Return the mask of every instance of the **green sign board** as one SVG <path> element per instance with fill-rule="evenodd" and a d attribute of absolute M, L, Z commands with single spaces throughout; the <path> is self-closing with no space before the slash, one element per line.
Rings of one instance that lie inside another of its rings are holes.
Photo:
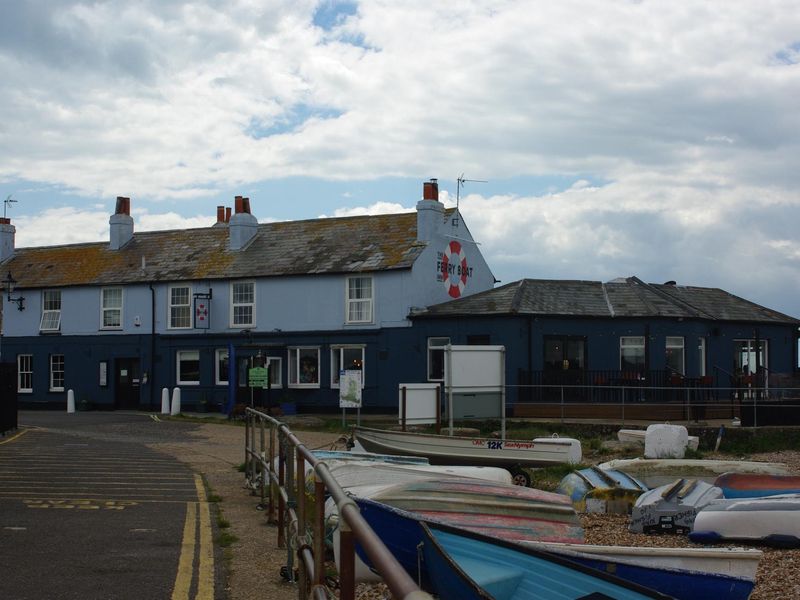
<path fill-rule="evenodd" d="M 250 387 L 265 387 L 267 383 L 268 372 L 267 368 L 263 367 L 254 367 L 249 369 L 248 374 L 248 382 Z"/>

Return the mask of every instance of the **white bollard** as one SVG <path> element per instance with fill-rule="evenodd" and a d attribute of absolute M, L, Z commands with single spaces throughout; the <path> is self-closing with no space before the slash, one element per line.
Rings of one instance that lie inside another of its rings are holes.
<path fill-rule="evenodd" d="M 162 389 L 162 397 L 161 414 L 170 414 L 170 402 L 169 391 L 166 387 Z"/>
<path fill-rule="evenodd" d="M 181 413 L 181 394 L 180 389 L 181 388 L 177 387 L 173 389 L 172 398 L 171 413 L 172 417 Z"/>
<path fill-rule="evenodd" d="M 71 388 L 67 392 L 67 413 L 75 413 L 75 405 L 74 392 Z"/>

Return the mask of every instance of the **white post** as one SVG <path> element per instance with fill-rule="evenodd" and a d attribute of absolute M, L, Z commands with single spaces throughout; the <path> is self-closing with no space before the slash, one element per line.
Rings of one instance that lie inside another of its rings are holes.
<path fill-rule="evenodd" d="M 170 414 L 170 400 L 169 391 L 166 387 L 162 389 L 162 397 L 161 414 Z"/>
<path fill-rule="evenodd" d="M 67 392 L 67 413 L 75 413 L 75 405 L 74 392 L 71 388 Z"/>
<path fill-rule="evenodd" d="M 171 413 L 172 417 L 181 413 L 181 393 L 179 387 L 175 387 L 173 390 L 172 397 Z"/>

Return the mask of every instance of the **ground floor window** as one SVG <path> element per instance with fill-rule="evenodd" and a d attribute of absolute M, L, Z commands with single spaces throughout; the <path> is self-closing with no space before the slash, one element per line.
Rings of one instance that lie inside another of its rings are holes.
<path fill-rule="evenodd" d="M 53 392 L 60 392 L 64 391 L 64 355 L 58 354 L 50 355 L 50 383 L 49 390 Z"/>
<path fill-rule="evenodd" d="M 666 360 L 667 370 L 672 374 L 676 374 L 685 375 L 685 363 L 684 338 L 679 336 L 667 336 L 665 344 Z"/>
<path fill-rule="evenodd" d="M 428 338 L 427 351 L 427 377 L 428 381 L 444 381 L 444 347 L 450 344 L 450 337 L 432 337 Z"/>
<path fill-rule="evenodd" d="M 267 365 L 269 376 L 269 380 L 271 388 L 279 388 L 283 386 L 282 375 L 282 358 L 278 357 L 267 357 Z"/>
<path fill-rule="evenodd" d="M 289 387 L 299 387 L 316 388 L 320 387 L 320 380 L 319 376 L 320 366 L 320 351 L 318 347 L 296 347 L 288 349 L 289 368 L 288 366 Z"/>
<path fill-rule="evenodd" d="M 17 364 L 18 380 L 17 391 L 20 393 L 32 393 L 33 389 L 33 382 L 32 355 L 28 354 L 22 354 L 17 356 Z"/>
<path fill-rule="evenodd" d="M 766 340 L 757 340 L 734 340 L 734 372 L 743 376 L 751 375 L 756 373 L 759 366 L 764 367 L 768 367 L 768 345 Z"/>
<path fill-rule="evenodd" d="M 698 375 L 702 377 L 706 376 L 706 338 L 700 336 L 697 341 L 698 341 Z"/>
<path fill-rule="evenodd" d="M 546 336 L 544 342 L 544 370 L 549 371 L 585 370 L 586 339 L 581 336 Z"/>
<path fill-rule="evenodd" d="M 631 371 L 642 372 L 645 368 L 645 336 L 622 336 L 620 339 L 620 369 L 623 371 Z"/>
<path fill-rule="evenodd" d="M 363 374 L 364 362 L 364 346 L 358 345 L 350 346 L 332 346 L 331 351 L 331 388 L 338 388 L 340 380 L 340 370 L 356 370 L 362 372 L 361 385 L 363 389 L 364 385 L 364 378 Z"/>
<path fill-rule="evenodd" d="M 227 385 L 229 381 L 229 353 L 227 349 L 217 349 L 215 353 L 215 383 L 218 385 Z"/>
<path fill-rule="evenodd" d="M 200 381 L 200 364 L 199 351 L 195 350 L 189 351 L 177 351 L 177 381 L 178 385 L 199 385 Z"/>

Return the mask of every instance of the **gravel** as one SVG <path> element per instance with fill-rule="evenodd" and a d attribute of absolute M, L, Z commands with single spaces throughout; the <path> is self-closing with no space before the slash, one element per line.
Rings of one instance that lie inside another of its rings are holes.
<path fill-rule="evenodd" d="M 223 497 L 220 507 L 223 517 L 231 523 L 230 531 L 239 539 L 226 551 L 227 565 L 225 572 L 227 593 L 230 600 L 282 600 L 296 595 L 296 587 L 282 580 L 279 573 L 280 567 L 286 564 L 286 550 L 277 548 L 277 527 L 267 524 L 264 513 L 256 509 L 260 499 L 244 487 L 244 475 L 235 469 L 244 459 L 244 430 L 226 425 L 202 424 L 178 441 L 152 444 L 153 448 L 171 453 L 203 474 L 213 492 Z M 761 600 L 800 598 L 800 550 L 781 550 L 758 545 L 746 544 L 765 552 L 758 569 L 756 587 L 750 599 Z M 675 547 L 696 547 L 685 536 L 632 534 L 627 529 L 628 517 L 623 515 L 582 514 L 587 543 L 618 545 Z M 795 474 L 800 474 L 800 451 L 785 451 L 745 457 L 750 460 L 787 463 Z M 294 431 L 309 448 L 329 448 L 337 444 L 339 434 Z M 391 598 L 384 585 L 360 585 L 355 596 L 362 600 L 375 600 Z M 732 458 L 729 454 L 715 457 Z"/>

